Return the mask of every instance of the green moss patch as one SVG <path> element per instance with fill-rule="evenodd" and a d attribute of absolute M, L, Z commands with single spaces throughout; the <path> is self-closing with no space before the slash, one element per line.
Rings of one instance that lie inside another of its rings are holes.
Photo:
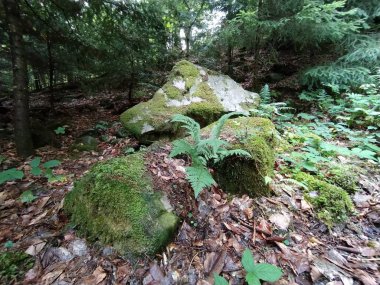
<path fill-rule="evenodd" d="M 354 210 L 353 204 L 348 193 L 341 188 L 324 181 L 319 180 L 313 176 L 303 172 L 300 172 L 294 175 L 294 179 L 304 184 L 307 188 L 305 195 L 305 198 L 313 205 L 317 212 L 318 218 L 322 220 L 329 228 L 335 223 L 345 221 Z"/>
<path fill-rule="evenodd" d="M 276 134 L 275 128 L 273 124 L 270 120 L 263 118 L 242 117 L 234 119 L 231 119 L 227 121 L 220 136 L 230 142 L 232 149 L 242 149 L 248 151 L 251 155 L 253 159 L 245 159 L 237 157 L 231 157 L 216 165 L 216 180 L 222 189 L 231 193 L 247 194 L 253 197 L 258 196 L 266 196 L 270 194 L 269 186 L 265 182 L 265 177 L 269 177 L 273 175 L 274 162 L 275 158 Z M 213 125 L 202 130 L 202 134 L 208 135 Z"/>
<path fill-rule="evenodd" d="M 175 64 L 171 73 L 170 79 L 174 80 L 174 77 L 179 76 L 183 77 L 185 81 L 185 87 L 188 89 L 195 84 L 197 77 L 199 77 L 200 73 L 199 69 L 193 64 L 191 62 L 184 60 L 182 60 Z"/>
<path fill-rule="evenodd" d="M 10 284 L 21 279 L 27 271 L 33 267 L 34 261 L 32 257 L 23 252 L 17 251 L 6 252 L 0 253 L 0 284 Z"/>
<path fill-rule="evenodd" d="M 74 190 L 67 195 L 64 208 L 71 218 L 71 222 L 78 227 L 79 231 L 93 241 L 97 240 L 104 244 L 110 244 L 120 253 L 129 257 L 154 254 L 167 244 L 174 232 L 177 224 L 177 217 L 173 214 L 166 211 L 160 200 L 161 195 L 153 190 L 152 182 L 145 169 L 143 153 L 138 153 L 121 158 L 117 158 L 97 164 L 82 179 L 75 183 Z"/>
<path fill-rule="evenodd" d="M 359 170 L 354 167 L 355 166 L 343 165 L 334 165 L 328 172 L 329 176 L 327 178 L 329 182 L 344 189 L 346 191 L 351 194 L 355 193 L 359 189 L 358 184 L 359 186 Z"/>

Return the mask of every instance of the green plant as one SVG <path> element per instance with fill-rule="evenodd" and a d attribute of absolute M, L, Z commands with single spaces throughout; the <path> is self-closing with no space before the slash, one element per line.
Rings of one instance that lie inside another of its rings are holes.
<path fill-rule="evenodd" d="M 32 175 L 37 176 L 43 175 L 47 178 L 49 182 L 60 181 L 64 178 L 62 175 L 55 175 L 53 172 L 52 168 L 53 168 L 61 164 L 62 163 L 58 160 L 50 160 L 42 164 L 41 163 L 41 157 L 36 157 L 29 163 L 31 167 L 31 173 Z"/>
<path fill-rule="evenodd" d="M 11 168 L 0 172 L 0 185 L 8 181 L 16 180 L 17 179 L 21 179 L 24 177 L 24 173 L 20 170 L 18 170 L 15 168 Z"/>
<path fill-rule="evenodd" d="M 254 261 L 254 258 L 251 251 L 249 249 L 245 249 L 243 253 L 242 260 L 242 264 L 247 273 L 245 279 L 249 285 L 259 285 L 261 284 L 260 280 L 270 282 L 274 282 L 280 279 L 283 273 L 281 269 L 271 264 L 265 263 L 256 264 Z M 228 284 L 228 281 L 224 278 L 220 276 L 214 275 L 215 285 L 223 285 Z"/>
<path fill-rule="evenodd" d="M 24 192 L 20 195 L 20 199 L 22 203 L 30 203 L 34 201 L 37 197 L 35 196 L 31 190 L 28 190 Z"/>
<path fill-rule="evenodd" d="M 28 270 L 33 267 L 33 261 L 32 257 L 28 255 L 23 252 L 15 251 L 6 252 L 0 253 L 0 283 L 5 284 L 14 284 L 16 280 L 19 280 L 23 275 Z"/>
<path fill-rule="evenodd" d="M 285 116 L 281 113 L 284 111 L 293 109 L 293 108 L 286 106 L 288 105 L 284 102 L 272 102 L 271 104 L 272 98 L 271 91 L 270 91 L 269 87 L 266 83 L 259 93 L 261 101 L 259 106 L 257 107 L 259 108 L 252 109 L 250 110 L 250 114 L 254 116 L 269 118 L 275 118 L 278 116 Z"/>
<path fill-rule="evenodd" d="M 61 135 L 65 134 L 66 130 L 66 128 L 69 126 L 65 125 L 63 126 L 61 126 L 57 128 L 53 131 L 56 133 L 54 134 Z"/>
<path fill-rule="evenodd" d="M 189 155 L 191 159 L 191 166 L 186 167 L 186 172 L 187 178 L 191 185 L 194 191 L 195 197 L 204 189 L 216 183 L 209 171 L 208 167 L 222 160 L 227 157 L 232 156 L 250 157 L 249 153 L 240 149 L 228 149 L 229 145 L 227 142 L 219 138 L 222 128 L 228 118 L 239 115 L 246 115 L 242 112 L 234 112 L 224 115 L 217 121 L 210 134 L 209 138 L 203 139 L 201 137 L 200 125 L 196 121 L 189 117 L 178 114 L 172 117 L 172 122 L 183 123 L 182 127 L 186 129 L 192 140 L 184 139 L 180 139 L 173 142 L 173 148 L 170 154 L 170 157 L 174 157 L 181 154 Z"/>

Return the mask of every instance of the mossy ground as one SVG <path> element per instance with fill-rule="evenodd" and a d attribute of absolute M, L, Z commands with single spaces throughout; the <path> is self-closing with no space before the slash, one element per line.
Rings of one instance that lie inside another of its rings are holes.
<path fill-rule="evenodd" d="M 341 188 L 326 182 L 322 181 L 311 175 L 303 172 L 300 172 L 294 175 L 294 179 L 304 184 L 307 188 L 305 195 L 306 199 L 314 206 L 317 212 L 318 216 L 328 227 L 332 227 L 334 223 L 340 222 L 344 222 L 355 209 L 348 193 Z"/>
<path fill-rule="evenodd" d="M 175 229 L 177 221 L 176 216 L 166 211 L 160 201 L 161 195 L 152 191 L 152 183 L 146 174 L 143 153 L 137 153 L 126 157 L 113 159 L 96 165 L 80 180 L 76 183 L 73 191 L 68 194 L 65 200 L 65 210 L 71 217 L 72 224 L 77 225 L 80 232 L 84 234 L 91 240 L 97 240 L 104 244 L 111 244 L 119 253 L 131 257 L 140 256 L 146 254 L 150 255 L 155 253 L 167 244 Z"/>
<path fill-rule="evenodd" d="M 266 196 L 270 194 L 269 186 L 265 182 L 265 177 L 269 177 L 273 175 L 273 170 L 274 166 L 276 138 L 275 128 L 273 124 L 270 120 L 263 118 L 242 117 L 234 119 L 231 119 L 227 121 L 223 130 L 220 136 L 232 142 L 232 148 L 237 149 L 242 149 L 248 151 L 251 155 L 253 159 L 245 159 L 237 157 L 231 157 L 216 165 L 216 180 L 223 190 L 231 193 L 248 194 L 253 197 L 258 196 Z M 213 125 L 203 132 L 206 133 L 210 131 Z"/>
<path fill-rule="evenodd" d="M 328 174 L 327 178 L 328 182 L 329 182 L 344 189 L 346 191 L 351 194 L 355 193 L 359 189 L 358 184 L 359 186 L 359 169 L 353 166 L 347 165 L 343 165 L 337 164 L 339 165 L 335 165 L 328 170 Z"/>
<path fill-rule="evenodd" d="M 24 274 L 33 267 L 34 261 L 32 257 L 28 255 L 23 252 L 17 251 L 6 252 L 0 253 L 0 284 L 12 284 L 16 281 L 21 279 Z"/>

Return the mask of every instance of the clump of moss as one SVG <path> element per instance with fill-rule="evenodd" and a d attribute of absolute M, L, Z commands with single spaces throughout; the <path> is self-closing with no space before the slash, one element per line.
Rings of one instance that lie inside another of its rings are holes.
<path fill-rule="evenodd" d="M 351 194 L 355 193 L 360 188 L 358 187 L 359 181 L 358 170 L 354 168 L 356 167 L 351 166 L 341 165 L 337 165 L 329 169 L 329 174 L 328 181 L 335 185 L 336 185 L 342 188 Z"/>
<path fill-rule="evenodd" d="M 314 206 L 317 211 L 318 218 L 322 220 L 328 227 L 332 227 L 335 222 L 344 222 L 355 209 L 348 193 L 341 188 L 324 181 L 322 181 L 309 174 L 302 172 L 300 172 L 294 175 L 294 179 L 304 184 L 307 188 L 305 195 L 305 198 Z"/>
<path fill-rule="evenodd" d="M 268 196 L 270 193 L 270 188 L 265 182 L 265 177 L 269 177 L 273 175 L 274 162 L 275 158 L 275 153 L 274 149 L 276 144 L 275 132 L 275 128 L 273 124 L 270 120 L 262 118 L 242 117 L 233 119 L 227 121 L 221 135 L 225 139 L 232 141 L 232 148 L 245 150 L 251 154 L 252 159 L 245 159 L 237 157 L 231 157 L 226 159 L 216 166 L 216 180 L 221 187 L 225 191 L 233 193 L 248 194 L 251 196 Z"/>
<path fill-rule="evenodd" d="M 23 252 L 17 251 L 6 252 L 0 253 L 0 283 L 5 284 L 11 284 L 16 281 L 20 280 L 27 271 L 33 267 L 34 261 L 32 257 Z"/>
<path fill-rule="evenodd" d="M 184 60 L 182 60 L 175 64 L 171 73 L 174 76 L 180 76 L 184 78 L 185 82 L 185 86 L 188 90 L 191 86 L 193 86 L 196 80 L 200 75 L 200 71 L 199 70 L 195 65 L 188 61 Z"/>
<path fill-rule="evenodd" d="M 163 89 L 165 93 L 169 99 L 180 99 L 183 94 L 183 92 L 179 89 L 174 86 L 170 83 L 168 83 L 164 85 Z"/>
<path fill-rule="evenodd" d="M 161 196 L 152 190 L 152 182 L 146 172 L 143 153 L 136 153 L 123 158 L 117 158 L 95 165 L 90 172 L 75 184 L 74 190 L 67 195 L 64 208 L 71 217 L 71 222 L 79 227 L 79 231 L 93 241 L 97 240 L 104 244 L 111 244 L 119 253 L 131 257 L 139 256 L 147 254 L 152 255 L 166 245 L 174 232 L 177 222 L 177 217 L 173 214 L 166 211 L 160 200 Z"/>

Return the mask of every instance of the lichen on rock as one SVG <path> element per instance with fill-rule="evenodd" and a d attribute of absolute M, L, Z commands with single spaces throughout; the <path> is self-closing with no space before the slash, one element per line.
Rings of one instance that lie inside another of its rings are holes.
<path fill-rule="evenodd" d="M 226 112 L 246 110 L 257 106 L 259 98 L 258 94 L 247 91 L 227 76 L 222 75 L 184 60 L 176 64 L 169 75 L 167 81 L 155 94 L 151 100 L 139 104 L 125 111 L 121 116 L 121 121 L 123 125 L 130 134 L 136 137 L 143 143 L 149 143 L 155 140 L 165 137 L 174 138 L 180 135 L 180 129 L 170 122 L 171 117 L 175 114 L 182 114 L 190 116 L 200 122 L 201 126 L 205 126 L 213 122 Z"/>
<path fill-rule="evenodd" d="M 137 153 L 128 156 L 114 159 L 96 164 L 83 178 L 76 182 L 73 190 L 66 196 L 64 209 L 70 216 L 72 224 L 78 226 L 79 232 L 85 235 L 89 240 L 98 241 L 104 244 L 111 244 L 120 254 L 130 257 L 134 257 L 147 254 L 152 255 L 165 246 L 174 233 L 178 220 L 174 214 L 167 211 L 161 201 L 161 194 L 153 191 L 152 181 L 146 171 L 144 163 L 144 153 Z"/>
<path fill-rule="evenodd" d="M 273 124 L 269 119 L 249 117 L 241 117 L 227 120 L 221 132 L 221 138 L 229 142 L 231 149 L 242 149 L 250 153 L 252 157 L 251 159 L 236 157 L 230 157 L 219 163 L 215 167 L 216 170 L 215 177 L 219 185 L 224 191 L 232 193 L 247 194 L 252 197 L 259 196 L 267 196 L 271 193 L 269 187 L 265 182 L 265 177 L 269 177 L 273 175 L 274 162 L 275 158 L 275 149 L 277 142 L 277 133 Z M 202 129 L 202 135 L 208 135 L 214 124 Z"/>

